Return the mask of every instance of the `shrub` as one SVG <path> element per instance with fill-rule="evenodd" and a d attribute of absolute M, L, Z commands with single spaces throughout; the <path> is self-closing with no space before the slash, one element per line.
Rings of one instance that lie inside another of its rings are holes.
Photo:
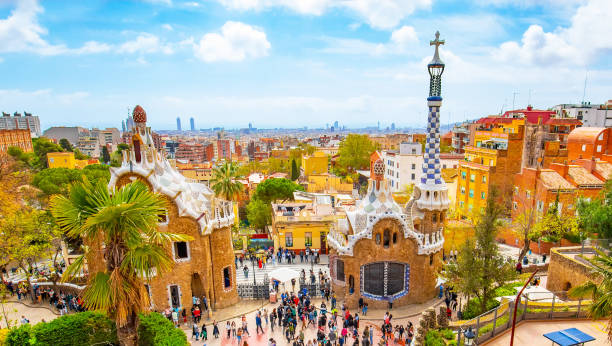
<path fill-rule="evenodd" d="M 451 340 L 455 338 L 455 334 L 454 333 L 451 329 L 442 329 L 440 332 L 443 338 L 447 340 Z"/>
<path fill-rule="evenodd" d="M 34 344 L 35 342 L 35 338 L 33 334 L 32 328 L 29 324 L 25 324 L 19 327 L 11 329 L 8 334 L 6 338 L 6 346 L 20 346 Z"/>
<path fill-rule="evenodd" d="M 167 318 L 156 312 L 152 312 L 152 313 L 140 315 L 140 323 L 138 331 L 139 337 L 139 345 L 146 346 L 154 345 L 183 346 L 189 345 L 185 334 L 182 330 L 175 327 Z"/>
<path fill-rule="evenodd" d="M 476 317 L 480 314 L 495 308 L 500 305 L 500 302 L 494 299 L 489 300 L 486 305 L 486 311 L 480 311 L 480 300 L 477 298 L 473 298 L 467 303 L 462 313 L 463 313 L 462 317 L 465 321 L 465 319 L 471 319 Z"/>
<path fill-rule="evenodd" d="M 42 322 L 32 326 L 28 324 L 10 330 L 5 343 L 10 346 L 15 345 L 57 345 L 61 346 L 80 345 L 89 345 L 99 343 L 103 343 L 118 344 L 117 336 L 114 322 L 101 313 L 95 312 L 84 312 L 63 316 L 48 322 Z"/>
<path fill-rule="evenodd" d="M 446 344 L 441 334 L 438 330 L 429 330 L 425 336 L 425 346 L 445 346 Z"/>
<path fill-rule="evenodd" d="M 456 340 L 452 340 L 448 342 L 447 345 L 448 346 L 457 346 L 457 342 Z"/>
<path fill-rule="evenodd" d="M 33 328 L 37 344 L 46 345 L 89 345 L 107 342 L 113 344 L 118 344 L 115 322 L 106 317 L 106 315 L 98 312 L 93 312 L 88 311 L 69 315 L 65 315 L 46 323 L 38 323 Z"/>
<path fill-rule="evenodd" d="M 4 346 L 9 332 L 9 329 L 0 329 L 0 346 Z"/>

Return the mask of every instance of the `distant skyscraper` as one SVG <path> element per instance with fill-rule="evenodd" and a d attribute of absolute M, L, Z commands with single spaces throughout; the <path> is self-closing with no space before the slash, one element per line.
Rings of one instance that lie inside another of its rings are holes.
<path fill-rule="evenodd" d="M 395 130 L 395 123 L 392 123 L 391 126 L 391 130 Z"/>
<path fill-rule="evenodd" d="M 380 121 L 378 121 L 377 124 L 377 129 L 380 129 Z"/>
<path fill-rule="evenodd" d="M 195 122 L 193 117 L 191 117 L 190 120 L 190 127 L 191 131 L 195 131 Z"/>
<path fill-rule="evenodd" d="M 252 123 L 250 123 L 248 124 L 249 130 L 252 130 Z"/>
<path fill-rule="evenodd" d="M 333 125 L 333 126 L 336 130 L 339 129 L 339 122 L 337 121 L 335 121 Z"/>
<path fill-rule="evenodd" d="M 126 132 L 126 127 L 125 120 L 122 120 L 122 132 Z"/>
<path fill-rule="evenodd" d="M 181 122 L 180 117 L 177 117 L 176 121 L 177 123 L 177 131 L 182 131 L 181 126 Z"/>

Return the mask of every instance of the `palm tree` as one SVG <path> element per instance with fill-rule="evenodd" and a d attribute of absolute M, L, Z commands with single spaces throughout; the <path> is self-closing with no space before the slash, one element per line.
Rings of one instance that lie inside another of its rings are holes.
<path fill-rule="evenodd" d="M 102 181 L 95 184 L 86 181 L 72 186 L 68 197 L 59 195 L 54 196 L 51 201 L 51 210 L 59 226 L 72 238 L 82 237 L 90 246 L 84 246 L 84 253 L 68 267 L 62 278 L 64 282 L 74 277 L 82 271 L 86 258 L 95 259 L 96 251 L 100 251 L 105 261 L 102 265 L 91 263 L 90 274 L 83 296 L 85 307 L 90 310 L 104 311 L 115 320 L 120 345 L 137 345 L 138 313 L 144 311 L 149 305 L 144 280 L 171 269 L 172 263 L 166 244 L 171 241 L 184 241 L 191 240 L 189 236 L 160 232 L 157 227 L 159 216 L 164 212 L 165 200 L 151 191 L 141 182 L 131 183 L 110 192 Z M 101 247 L 95 247 L 95 243 L 105 244 Z"/>
<path fill-rule="evenodd" d="M 568 293 L 571 297 L 578 298 L 591 297 L 593 301 L 589 308 L 589 314 L 594 319 L 608 318 L 608 339 L 612 342 L 612 258 L 599 250 L 595 249 L 598 254 L 590 261 L 593 267 L 592 272 L 598 275 L 602 279 L 600 283 L 596 283 L 592 281 L 588 281 L 578 286 L 571 289 Z"/>
<path fill-rule="evenodd" d="M 213 169 L 211 182 L 211 187 L 217 196 L 220 196 L 227 200 L 233 200 L 243 189 L 243 185 L 235 179 L 239 177 L 238 172 L 238 166 L 231 162 L 225 162 L 224 164 Z"/>

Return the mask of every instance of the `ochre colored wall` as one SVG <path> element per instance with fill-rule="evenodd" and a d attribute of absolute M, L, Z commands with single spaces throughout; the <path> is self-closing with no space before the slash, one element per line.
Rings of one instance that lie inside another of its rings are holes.
<path fill-rule="evenodd" d="M 337 256 L 344 261 L 345 285 L 339 284 L 332 279 L 332 286 L 337 296 L 344 297 L 348 308 L 357 308 L 361 289 L 360 274 L 361 266 L 370 263 L 385 261 L 406 263 L 410 265 L 410 271 L 409 290 L 408 294 L 393 302 L 394 306 L 400 306 L 413 303 L 423 303 L 433 298 L 436 293 L 437 274 L 442 264 L 442 255 L 440 250 L 433 255 L 433 264 L 430 265 L 430 255 L 418 255 L 416 241 L 411 238 L 404 238 L 400 224 L 394 219 L 382 219 L 373 228 L 372 239 L 361 239 L 354 245 L 353 256 Z M 391 241 L 388 248 L 383 247 L 383 242 L 376 244 L 376 234 L 380 234 L 382 241 L 384 229 L 389 229 L 391 233 Z M 371 308 L 387 308 L 388 302 L 364 298 Z M 355 292 L 349 295 L 349 278 L 352 274 L 354 281 Z M 392 242 L 393 233 L 397 233 L 397 243 Z M 331 250 L 331 257 L 338 254 Z M 332 260 L 329 265 L 333 265 Z"/>
<path fill-rule="evenodd" d="M 553 292 L 565 291 L 569 288 L 575 287 L 590 280 L 597 283 L 601 281 L 601 278 L 595 274 L 591 274 L 591 268 L 585 264 L 576 259 L 572 258 L 569 255 L 562 253 L 567 250 L 560 248 L 553 248 L 551 251 L 551 255 L 548 270 L 548 276 L 546 288 Z M 574 247 L 574 251 L 580 251 L 580 247 Z"/>

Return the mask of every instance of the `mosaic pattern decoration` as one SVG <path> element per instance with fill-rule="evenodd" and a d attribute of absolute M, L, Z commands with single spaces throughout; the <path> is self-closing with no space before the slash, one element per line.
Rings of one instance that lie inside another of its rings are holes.
<path fill-rule="evenodd" d="M 442 184 L 440 158 L 440 132 L 439 128 L 440 122 L 439 118 L 440 106 L 430 106 L 429 108 L 427 137 L 427 141 L 424 154 L 423 173 L 421 180 L 421 184 L 431 185 Z"/>

